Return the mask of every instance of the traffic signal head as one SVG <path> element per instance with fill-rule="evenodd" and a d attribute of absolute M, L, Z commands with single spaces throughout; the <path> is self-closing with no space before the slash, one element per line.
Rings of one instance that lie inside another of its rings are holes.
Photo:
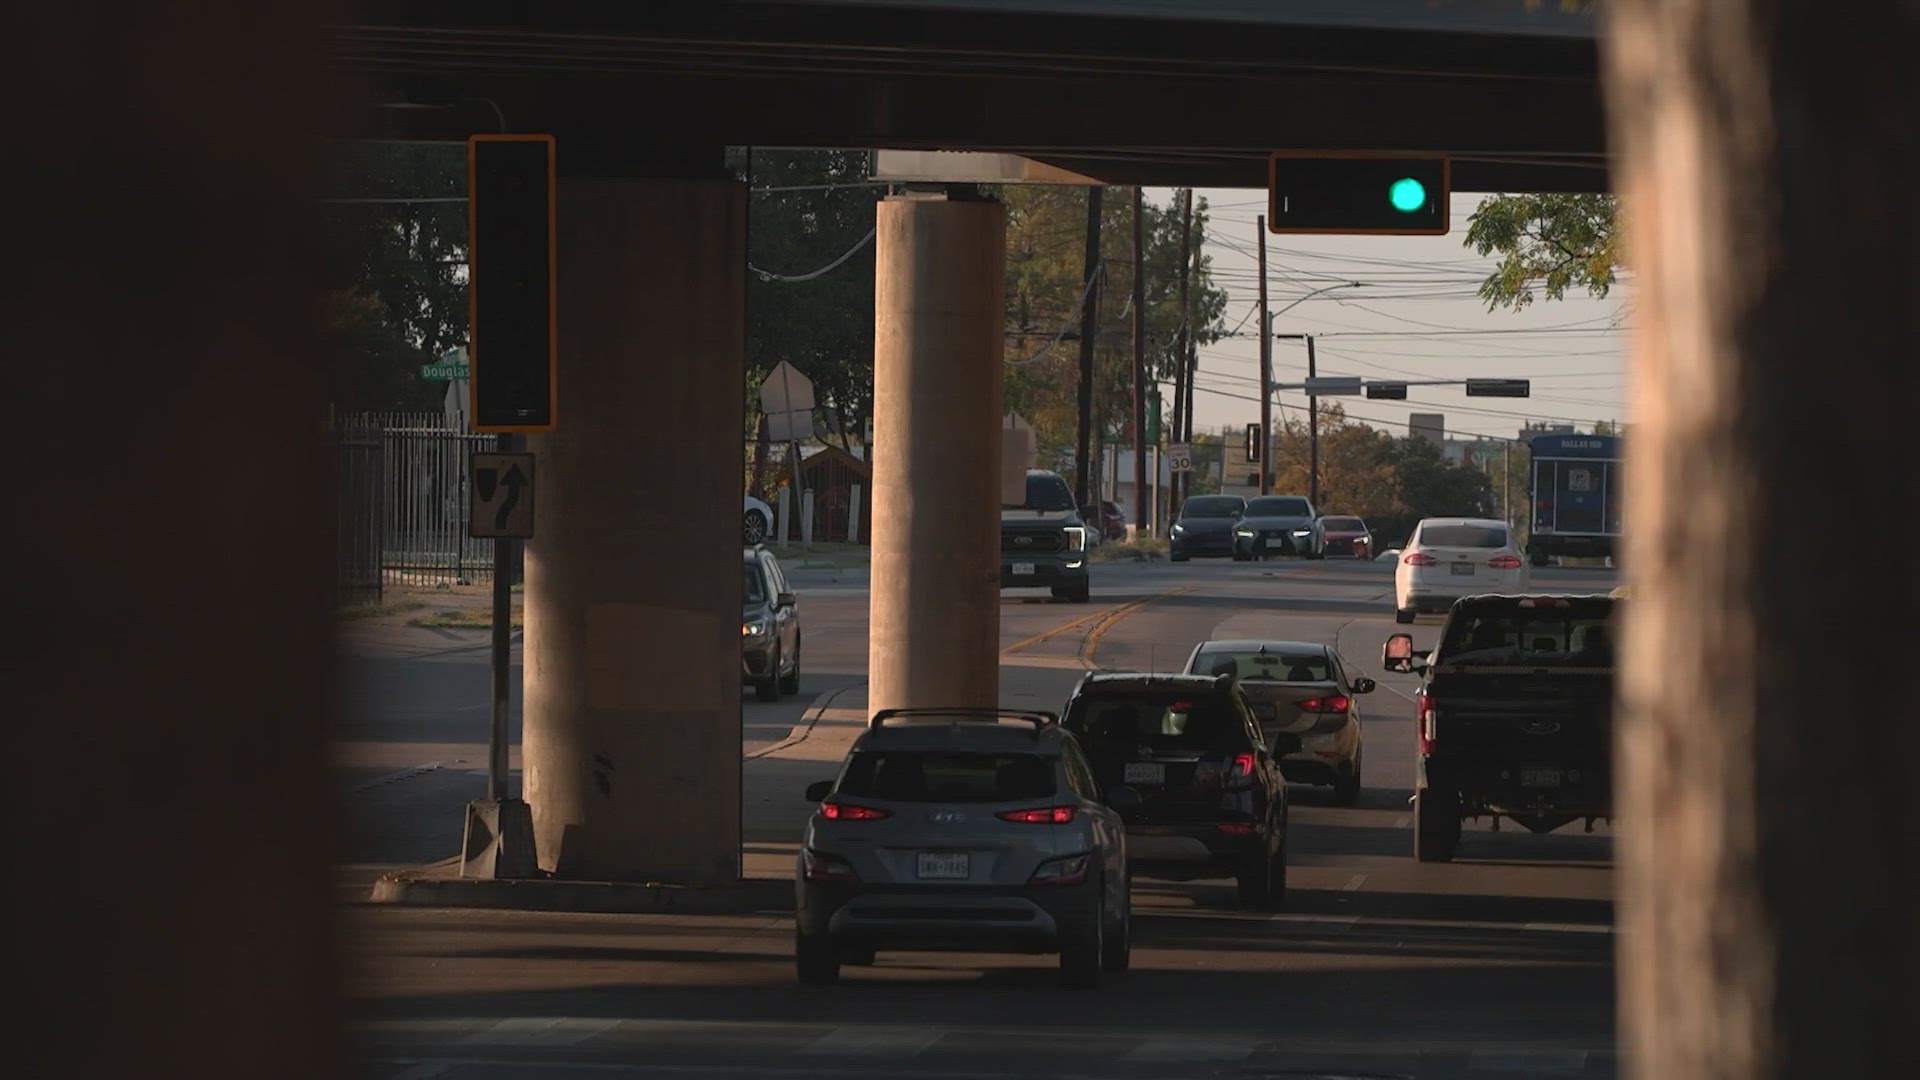
<path fill-rule="evenodd" d="M 1443 235 L 1449 230 L 1450 162 L 1445 155 L 1411 155 L 1281 151 L 1270 155 L 1269 230 L 1278 233 L 1416 235 Z"/>

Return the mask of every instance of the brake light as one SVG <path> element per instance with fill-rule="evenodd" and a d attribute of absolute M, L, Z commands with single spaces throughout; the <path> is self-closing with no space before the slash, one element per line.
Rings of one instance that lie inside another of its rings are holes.
<path fill-rule="evenodd" d="M 1431 697 L 1423 691 L 1416 696 L 1416 730 L 1419 752 L 1424 756 L 1432 753 L 1437 739 L 1437 710 Z"/>
<path fill-rule="evenodd" d="M 839 821 L 846 820 L 857 821 L 878 820 L 890 817 L 892 812 L 882 809 L 841 802 L 828 801 L 820 804 L 820 812 L 825 819 Z"/>
<path fill-rule="evenodd" d="M 804 849 L 801 858 L 803 874 L 806 879 L 812 881 L 858 881 L 857 875 L 849 862 L 839 857 Z"/>
<path fill-rule="evenodd" d="M 1492 559 L 1487 563 L 1488 567 L 1496 569 L 1518 569 L 1522 564 L 1522 560 L 1517 556 L 1510 554 L 1503 554 Z"/>
<path fill-rule="evenodd" d="M 1240 753 L 1235 756 L 1233 775 L 1237 777 L 1247 777 L 1254 774 L 1256 763 L 1256 755 L 1252 753 Z"/>
<path fill-rule="evenodd" d="M 1298 703 L 1297 707 L 1304 712 L 1327 713 L 1344 713 L 1349 709 L 1351 702 L 1349 696 L 1336 694 L 1326 697 L 1307 700 Z"/>
<path fill-rule="evenodd" d="M 1438 560 L 1434 557 L 1421 552 L 1412 552 L 1403 556 L 1403 563 L 1414 566 L 1430 566 L 1437 565 Z"/>
<path fill-rule="evenodd" d="M 1193 707 L 1193 702 L 1189 701 L 1174 702 L 1168 707 L 1168 711 L 1172 713 L 1181 714 L 1187 713 L 1191 711 Z"/>
<path fill-rule="evenodd" d="M 1223 834 L 1230 836 L 1243 837 L 1252 835 L 1253 827 L 1250 823 L 1218 823 L 1216 827 Z"/>
<path fill-rule="evenodd" d="M 996 816 L 1003 820 L 1011 822 L 1049 824 L 1063 824 L 1073 821 L 1076 815 L 1076 807 L 1060 806 L 1005 811 L 999 812 Z"/>

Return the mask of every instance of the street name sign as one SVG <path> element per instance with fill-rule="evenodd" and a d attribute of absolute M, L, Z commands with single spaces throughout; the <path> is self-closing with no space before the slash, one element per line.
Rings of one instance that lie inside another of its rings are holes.
<path fill-rule="evenodd" d="M 535 480 L 534 455 L 530 453 L 476 452 L 470 455 L 469 486 L 469 536 L 476 538 L 529 538 L 533 536 Z"/>
<path fill-rule="evenodd" d="M 469 377 L 469 367 L 464 363 L 452 363 L 442 362 L 422 365 L 420 369 L 421 377 L 428 379 L 445 379 L 452 380 L 465 379 Z"/>
<path fill-rule="evenodd" d="M 1466 379 L 1465 396 L 1523 397 L 1530 397 L 1530 379 Z"/>

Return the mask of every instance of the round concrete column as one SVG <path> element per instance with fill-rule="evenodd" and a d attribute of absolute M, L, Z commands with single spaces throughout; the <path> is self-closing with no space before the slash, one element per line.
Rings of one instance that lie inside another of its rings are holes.
<path fill-rule="evenodd" d="M 998 202 L 913 194 L 887 198 L 878 207 L 875 300 L 875 429 L 868 700 L 870 710 L 912 706 L 994 706 L 998 704 L 999 568 L 999 456 L 1002 407 L 1005 217 Z"/>
<path fill-rule="evenodd" d="M 540 865 L 563 878 L 707 884 L 735 879 L 738 871 L 740 747 L 739 496 L 743 471 L 744 186 L 727 181 L 562 180 L 557 211 L 559 358 L 556 429 L 530 440 L 536 459 L 535 535 L 527 547 L 523 761 Z"/>

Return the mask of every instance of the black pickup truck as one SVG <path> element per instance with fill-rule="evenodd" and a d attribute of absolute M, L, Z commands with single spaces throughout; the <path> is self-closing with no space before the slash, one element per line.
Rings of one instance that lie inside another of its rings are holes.
<path fill-rule="evenodd" d="M 1572 821 L 1612 819 L 1611 729 L 1614 623 L 1620 601 L 1607 596 L 1480 596 L 1465 597 L 1454 604 L 1436 650 L 1413 650 L 1410 634 L 1393 634 L 1383 648 L 1383 665 L 1388 671 L 1420 673 L 1424 680 L 1416 698 L 1418 761 L 1415 798 L 1415 857 L 1424 862 L 1452 860 L 1465 818 L 1506 817 L 1537 833 L 1550 832 Z"/>

